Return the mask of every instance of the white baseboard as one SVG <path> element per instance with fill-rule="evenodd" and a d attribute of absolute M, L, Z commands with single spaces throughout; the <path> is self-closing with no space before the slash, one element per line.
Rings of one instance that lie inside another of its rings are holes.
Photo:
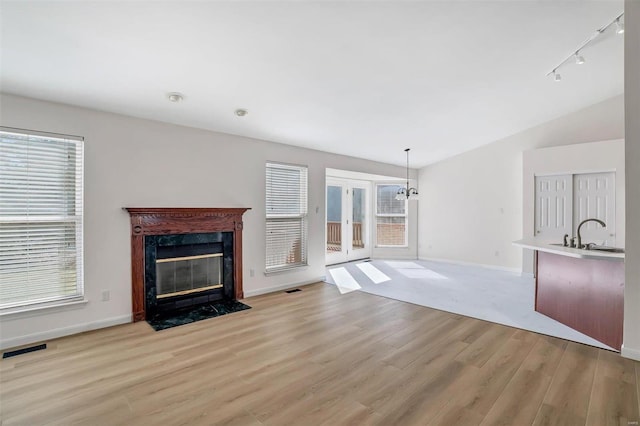
<path fill-rule="evenodd" d="M 303 281 L 303 282 L 285 284 L 266 288 L 262 288 L 254 290 L 244 290 L 244 297 L 247 298 L 260 295 L 281 291 L 296 287 L 312 284 L 325 281 L 326 276 L 322 276 L 315 279 Z"/>
<path fill-rule="evenodd" d="M 623 343 L 621 350 L 621 356 L 638 361 L 640 361 L 640 350 L 636 349 L 626 348 Z"/>
<path fill-rule="evenodd" d="M 80 324 L 31 334 L 7 339 L 0 340 L 0 350 L 4 350 L 10 348 L 44 341 L 97 329 L 128 323 L 132 322 L 132 315 L 128 314 L 87 323 Z"/>
<path fill-rule="evenodd" d="M 462 265 L 465 266 L 473 266 L 480 267 L 488 269 L 499 270 L 509 272 L 517 273 L 525 275 L 532 275 L 531 273 L 523 272 L 518 268 L 513 268 L 494 265 L 475 263 L 449 259 L 436 258 L 424 257 L 419 257 L 419 260 L 439 262 Z"/>

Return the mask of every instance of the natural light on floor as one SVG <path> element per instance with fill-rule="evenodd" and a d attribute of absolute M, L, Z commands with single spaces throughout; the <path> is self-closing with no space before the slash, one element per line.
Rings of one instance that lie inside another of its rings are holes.
<path fill-rule="evenodd" d="M 374 260 L 347 263 L 327 268 L 327 282 L 335 285 L 341 294 L 346 294 L 357 290 L 389 298 L 536 332 L 608 349 L 609 347 L 534 310 L 535 283 L 532 276 L 511 272 L 472 266 L 430 261 L 391 261 Z"/>

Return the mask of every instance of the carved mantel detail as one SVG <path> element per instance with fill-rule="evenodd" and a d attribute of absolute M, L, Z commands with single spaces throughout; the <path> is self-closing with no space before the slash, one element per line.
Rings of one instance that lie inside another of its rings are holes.
<path fill-rule="evenodd" d="M 148 235 L 162 235 L 219 232 L 233 232 L 234 281 L 235 299 L 243 299 L 242 272 L 242 231 L 243 227 L 242 216 L 249 208 L 124 208 L 129 212 L 131 221 L 132 294 L 132 314 L 134 323 L 145 319 L 144 282 L 145 278 L 144 251 L 144 237 Z"/>

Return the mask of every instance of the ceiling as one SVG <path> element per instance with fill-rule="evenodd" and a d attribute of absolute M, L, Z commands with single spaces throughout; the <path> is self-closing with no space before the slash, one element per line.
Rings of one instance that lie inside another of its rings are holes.
<path fill-rule="evenodd" d="M 561 69 L 563 81 L 558 84 L 544 75 L 574 50 L 598 28 L 606 24 L 623 11 L 623 1 L 474 1 L 400 1 L 354 2 L 199 1 L 61 2 L 3 1 L 1 7 L 1 88 L 3 92 L 316 149 L 401 165 L 406 162 L 404 148 L 411 147 L 411 167 L 419 167 L 474 148 L 623 93 L 623 38 L 613 33 L 582 53 L 587 61 L 583 66 L 570 63 Z M 165 96 L 172 91 L 184 93 L 184 102 L 171 104 Z M 238 108 L 246 108 L 250 114 L 240 118 L 233 113 Z"/>

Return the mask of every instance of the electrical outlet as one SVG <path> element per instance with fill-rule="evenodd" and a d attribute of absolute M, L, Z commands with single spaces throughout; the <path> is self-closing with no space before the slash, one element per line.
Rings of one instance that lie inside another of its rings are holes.
<path fill-rule="evenodd" d="M 249 274 L 250 272 L 250 277 L 254 277 L 255 275 L 255 271 L 254 269 L 250 269 Z"/>
<path fill-rule="evenodd" d="M 108 290 L 103 290 L 101 300 L 104 301 L 109 301 L 110 299 L 110 291 Z"/>

